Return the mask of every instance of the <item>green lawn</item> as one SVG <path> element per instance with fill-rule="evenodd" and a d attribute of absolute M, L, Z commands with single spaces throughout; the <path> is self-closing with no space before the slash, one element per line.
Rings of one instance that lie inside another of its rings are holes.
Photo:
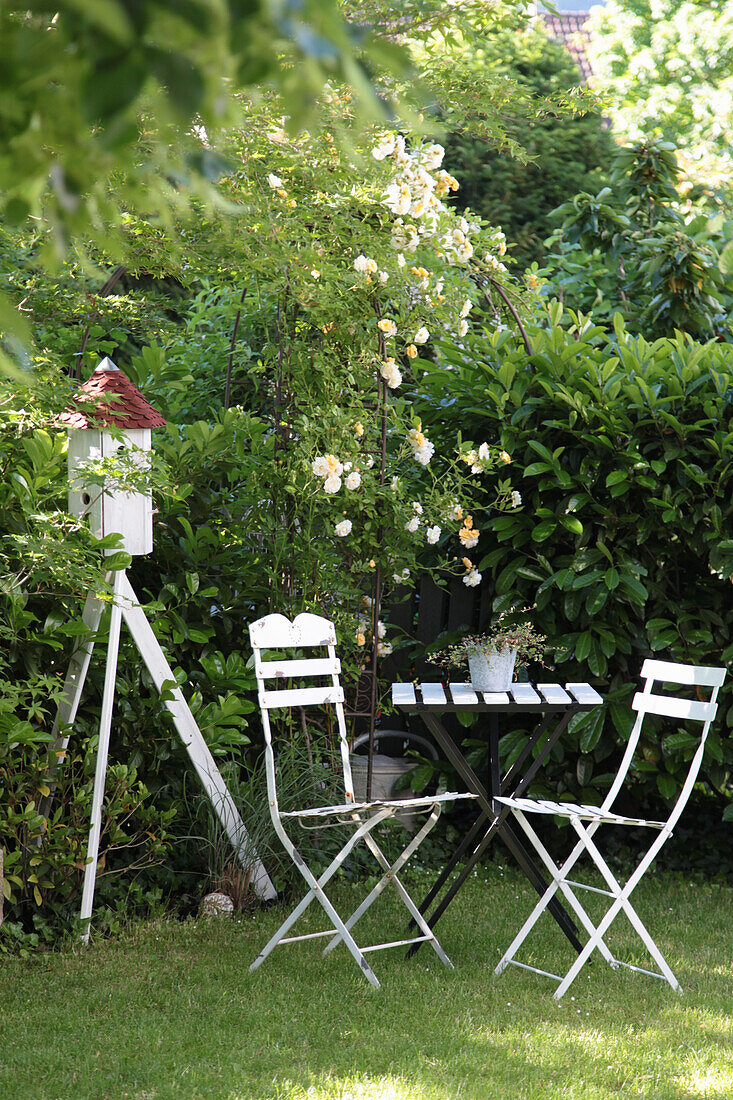
<path fill-rule="evenodd" d="M 517 874 L 491 866 L 460 895 L 441 923 L 442 940 L 456 967 L 448 972 L 427 948 L 406 962 L 402 948 L 370 956 L 383 989 L 372 990 L 343 949 L 323 960 L 320 940 L 280 947 L 254 975 L 247 967 L 283 916 L 278 908 L 247 917 L 185 924 L 166 919 L 134 927 L 117 941 L 25 961 L 4 958 L 0 975 L 0 1097 L 4 1100 L 208 1100 L 433 1100 L 560 1097 L 572 1100 L 636 1096 L 652 1100 L 733 1097 L 733 888 L 651 875 L 635 896 L 639 910 L 679 978 L 685 993 L 677 996 L 664 983 L 627 971 L 612 971 L 599 960 L 586 968 L 560 1006 L 552 999 L 553 982 L 512 968 L 497 980 L 491 971 L 528 909 L 531 893 Z M 546 917 L 526 948 L 548 970 L 570 965 L 570 950 Z M 402 933 L 404 909 L 390 897 L 382 899 L 377 934 Z M 611 945 L 645 966 L 624 919 L 618 920 Z M 361 891 L 342 884 L 334 893 L 346 911 Z M 322 919 L 312 908 L 301 931 L 317 929 Z"/>

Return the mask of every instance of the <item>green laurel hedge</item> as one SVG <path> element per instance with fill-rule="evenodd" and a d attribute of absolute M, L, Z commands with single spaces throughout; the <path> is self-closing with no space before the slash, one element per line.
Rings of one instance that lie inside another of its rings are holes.
<path fill-rule="evenodd" d="M 513 483 L 524 499 L 520 512 L 484 517 L 478 566 L 493 589 L 495 610 L 514 603 L 536 606 L 535 623 L 554 645 L 552 679 L 588 679 L 600 686 L 609 703 L 605 710 L 578 718 L 546 774 L 547 787 L 598 801 L 614 772 L 619 747 L 631 726 L 630 700 L 645 656 L 716 666 L 733 658 L 732 576 L 733 572 L 733 349 L 720 343 L 698 344 L 682 334 L 650 343 L 627 333 L 618 314 L 610 332 L 551 303 L 546 320 L 527 331 L 533 354 L 510 332 L 475 334 L 462 354 L 444 347 L 438 363 L 426 367 L 424 388 L 428 396 L 420 410 L 432 439 L 444 432 L 445 446 L 458 425 L 471 440 L 499 440 L 512 455 Z M 633 790 L 642 804 L 674 796 L 693 750 L 693 739 L 684 732 L 659 736 L 651 728 L 645 733 Z M 722 803 L 730 798 L 733 763 L 731 683 L 723 690 L 721 711 L 711 732 L 702 775 L 707 792 Z"/>

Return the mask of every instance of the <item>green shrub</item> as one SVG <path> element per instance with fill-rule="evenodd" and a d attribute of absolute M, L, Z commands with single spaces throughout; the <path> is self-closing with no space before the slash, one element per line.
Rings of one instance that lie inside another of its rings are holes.
<path fill-rule="evenodd" d="M 722 664 L 733 658 L 733 628 L 729 612 L 733 558 L 733 349 L 717 342 L 701 345 L 682 335 L 650 342 L 627 333 L 619 316 L 611 333 L 551 304 L 548 325 L 527 330 L 535 352 L 530 356 L 510 332 L 477 334 L 460 356 L 446 347 L 439 363 L 425 373 L 422 415 L 434 436 L 460 428 L 472 438 L 498 435 L 512 457 L 515 483 L 526 505 L 519 513 L 473 519 L 482 530 L 480 568 L 494 588 L 494 607 L 535 604 L 535 624 L 554 644 L 555 675 L 567 681 L 588 678 L 601 686 L 608 708 L 577 720 L 546 774 L 549 787 L 596 799 L 609 781 L 612 760 L 631 725 L 629 702 L 646 655 L 702 664 Z M 633 778 L 639 801 L 672 797 L 692 752 L 691 740 L 679 737 L 660 739 L 650 732 L 642 746 L 644 761 Z M 718 719 L 710 735 L 703 775 L 705 787 L 720 799 L 730 796 L 733 761 L 731 688 L 727 685 Z"/>
<path fill-rule="evenodd" d="M 733 221 L 705 206 L 698 212 L 682 200 L 678 186 L 681 182 L 675 147 L 664 143 L 646 142 L 637 146 L 617 150 L 610 185 L 594 195 L 582 191 L 554 210 L 553 219 L 563 221 L 546 243 L 550 250 L 543 273 L 549 280 L 545 290 L 570 308 L 592 315 L 596 322 L 608 323 L 615 312 L 621 313 L 629 329 L 649 337 L 672 336 L 679 329 L 702 341 L 717 337 L 731 341 L 733 308 Z"/>

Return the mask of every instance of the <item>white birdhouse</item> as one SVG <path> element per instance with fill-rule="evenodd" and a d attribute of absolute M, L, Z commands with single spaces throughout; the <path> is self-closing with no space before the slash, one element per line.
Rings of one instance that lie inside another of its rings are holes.
<path fill-rule="evenodd" d="M 151 492 L 128 492 L 84 482 L 81 464 L 111 456 L 123 446 L 134 448 L 141 464 L 147 462 L 146 454 L 151 448 L 151 428 L 165 426 L 165 419 L 143 396 L 137 388 L 109 358 L 104 358 L 76 397 L 74 407 L 66 410 L 59 418 L 69 429 L 68 467 L 70 487 L 69 494 L 69 511 L 76 516 L 89 516 L 92 533 L 100 538 L 116 532 L 122 536 L 122 549 L 132 555 L 147 555 L 153 550 L 152 497 Z"/>

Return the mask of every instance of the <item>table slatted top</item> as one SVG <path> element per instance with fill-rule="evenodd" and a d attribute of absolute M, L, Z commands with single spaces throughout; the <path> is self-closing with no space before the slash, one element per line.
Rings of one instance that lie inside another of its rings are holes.
<path fill-rule="evenodd" d="M 603 697 L 588 683 L 566 683 L 564 687 L 558 683 L 514 683 L 508 691 L 492 693 L 475 691 L 469 683 L 453 683 L 449 685 L 433 682 L 420 684 L 408 683 L 396 683 L 392 685 L 392 700 L 395 706 L 405 710 L 432 709 L 447 711 L 473 709 L 484 711 L 538 710 L 561 709 L 571 706 L 581 709 L 590 709 L 603 703 Z"/>

